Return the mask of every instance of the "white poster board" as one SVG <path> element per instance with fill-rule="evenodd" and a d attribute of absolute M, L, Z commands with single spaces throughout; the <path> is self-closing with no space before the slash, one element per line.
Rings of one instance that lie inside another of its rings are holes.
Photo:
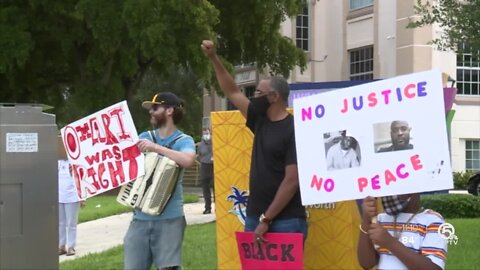
<path fill-rule="evenodd" d="M 112 189 L 129 182 L 144 174 L 144 156 L 137 147 L 138 135 L 126 101 L 123 101 L 111 106 L 70 124 L 61 129 L 61 135 L 66 152 L 71 165 L 79 198 L 85 199 Z"/>
<path fill-rule="evenodd" d="M 394 78 L 297 99 L 294 102 L 295 132 L 302 204 L 307 205 L 364 198 L 368 196 L 382 196 L 449 189 L 453 188 L 453 183 L 448 144 L 441 75 L 440 71 L 428 71 Z"/>

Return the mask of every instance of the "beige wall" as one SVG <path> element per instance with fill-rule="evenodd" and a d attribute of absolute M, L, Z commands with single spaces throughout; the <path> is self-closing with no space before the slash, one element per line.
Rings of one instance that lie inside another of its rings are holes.
<path fill-rule="evenodd" d="M 374 34 L 373 29 L 374 31 L 373 23 L 374 21 L 373 14 L 366 15 L 349 20 L 346 23 L 347 38 L 346 43 L 346 49 L 348 50 L 368 46 L 374 44 Z"/>
<path fill-rule="evenodd" d="M 396 63 L 397 59 L 396 50 L 396 20 L 391 19 L 396 17 L 396 6 L 395 1 L 376 1 L 375 11 L 377 15 L 375 23 L 376 33 L 375 41 L 376 52 L 374 64 L 375 74 L 375 78 L 388 78 L 396 76 Z"/>
<path fill-rule="evenodd" d="M 213 89 L 211 90 L 206 89 L 204 90 L 203 101 L 203 105 L 204 103 L 203 110 L 203 116 L 205 117 L 209 117 L 211 111 L 218 111 L 225 110 L 226 106 L 226 101 L 225 99 L 220 97 L 215 93 Z"/>
<path fill-rule="evenodd" d="M 325 25 L 328 30 L 325 30 L 324 46 L 325 50 L 322 55 L 328 55 L 323 64 L 325 71 L 324 75 L 319 75 L 323 80 L 321 81 L 338 81 L 345 80 L 344 72 L 343 71 L 344 63 L 347 61 L 346 56 L 345 43 L 346 31 L 344 22 L 342 18 L 346 18 L 346 13 L 344 1 L 320 1 L 325 3 L 325 8 L 322 14 L 324 14 L 326 23 Z"/>
<path fill-rule="evenodd" d="M 344 7 L 343 1 L 309 1 L 310 13 L 310 50 L 308 54 L 309 61 L 306 69 L 302 74 L 299 68 L 295 68 L 291 75 L 290 82 L 308 82 L 337 81 L 345 79 L 342 75 L 342 70 L 345 53 L 345 30 L 343 18 L 345 18 Z M 294 20 L 287 19 L 281 28 L 281 33 L 294 39 L 295 29 L 295 25 Z"/>
<path fill-rule="evenodd" d="M 402 1 L 396 1 L 396 7 L 397 11 L 396 20 L 396 41 L 397 51 L 396 74 L 398 75 L 427 70 L 432 69 L 432 46 L 427 43 L 433 38 L 431 26 L 420 28 L 410 29 L 406 27 L 414 13 L 415 0 L 404 0 Z"/>
<path fill-rule="evenodd" d="M 452 126 L 451 136 L 452 164 L 454 171 L 460 171 L 465 169 L 465 139 L 480 139 L 480 97 L 470 105 L 455 105 L 454 108 L 456 112 Z"/>
<path fill-rule="evenodd" d="M 453 78 L 456 79 L 456 54 L 451 51 L 441 51 L 434 49 L 432 56 L 432 68 L 436 68 L 448 74 Z M 432 35 L 433 39 L 438 38 L 442 35 L 442 29 L 437 25 L 432 25 Z"/>

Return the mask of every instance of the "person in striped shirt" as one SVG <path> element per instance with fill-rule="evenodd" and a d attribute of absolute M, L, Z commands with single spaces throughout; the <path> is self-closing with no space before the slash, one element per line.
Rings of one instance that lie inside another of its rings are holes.
<path fill-rule="evenodd" d="M 444 223 L 443 217 L 435 211 L 421 209 L 420 194 L 409 194 L 405 195 L 387 196 L 381 198 L 385 213 L 377 214 L 376 199 L 372 197 L 364 198 L 362 209 L 362 222 L 360 226 L 360 237 L 357 252 L 360 265 L 365 269 L 369 269 L 376 265 L 378 269 L 410 269 L 435 270 L 444 269 L 447 252 L 447 240 L 438 231 L 439 226 Z M 377 222 L 372 222 L 376 216 Z"/>

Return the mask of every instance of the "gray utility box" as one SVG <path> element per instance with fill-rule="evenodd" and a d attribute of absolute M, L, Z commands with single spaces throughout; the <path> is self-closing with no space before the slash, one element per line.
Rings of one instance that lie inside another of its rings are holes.
<path fill-rule="evenodd" d="M 44 113 L 41 105 L 23 104 L 0 104 L 0 269 L 58 269 L 59 265 L 58 254 L 58 161 L 57 144 L 58 131 L 55 119 L 55 115 Z"/>

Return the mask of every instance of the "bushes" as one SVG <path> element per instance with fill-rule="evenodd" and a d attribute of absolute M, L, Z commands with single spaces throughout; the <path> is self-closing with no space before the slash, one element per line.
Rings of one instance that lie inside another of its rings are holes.
<path fill-rule="evenodd" d="M 441 214 L 445 219 L 456 218 L 480 218 L 480 197 L 470 195 L 462 194 L 439 194 L 435 195 L 421 195 L 422 206 L 426 209 L 431 209 Z"/>
<path fill-rule="evenodd" d="M 454 185 L 454 189 L 459 189 L 466 190 L 468 187 L 468 182 L 469 178 L 473 175 L 473 172 L 469 171 L 463 171 L 465 172 L 459 171 L 461 172 L 453 172 Z"/>

